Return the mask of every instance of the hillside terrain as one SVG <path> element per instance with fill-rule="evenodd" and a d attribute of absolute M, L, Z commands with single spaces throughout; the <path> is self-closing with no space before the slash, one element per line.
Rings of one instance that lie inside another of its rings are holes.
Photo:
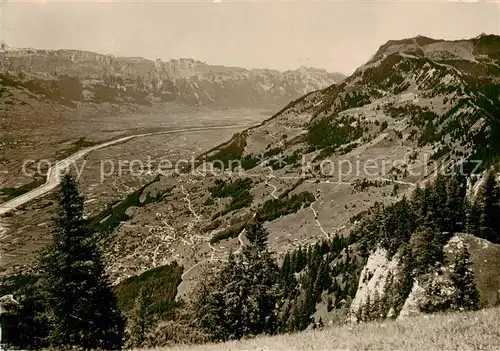
<path fill-rule="evenodd" d="M 329 73 L 323 70 L 303 67 L 294 71 L 281 72 L 270 70 L 249 70 L 235 67 L 213 66 L 191 59 L 181 59 L 164 62 L 160 60 L 152 61 L 137 57 L 118 57 L 91 52 L 72 50 L 12 49 L 5 45 L 0 52 L 0 91 L 2 107 L 6 113 L 2 120 L 2 129 L 6 132 L 0 141 L 5 149 L 18 148 L 21 141 L 16 136 L 38 135 L 37 128 L 50 131 L 53 123 L 59 123 L 58 133 L 68 137 L 74 136 L 69 127 L 79 127 L 84 134 L 94 130 L 90 122 L 96 114 L 109 122 L 108 117 L 133 115 L 137 116 L 162 113 L 168 115 L 170 111 L 177 113 L 184 105 L 193 108 L 232 109 L 252 108 L 272 110 L 293 100 L 308 92 L 323 88 L 344 78 L 341 74 Z M 128 123 L 118 124 L 117 129 L 128 127 Z M 83 124 L 74 124 L 81 120 Z M 149 124 L 149 128 L 156 126 Z"/>
<path fill-rule="evenodd" d="M 213 66 L 191 59 L 183 59 L 166 61 L 123 57 L 73 50 L 15 49 L 2 45 L 0 55 L 0 205 L 43 185 L 49 166 L 85 149 L 123 138 L 160 132 L 159 136 L 143 137 L 90 153 L 77 161 L 76 167 L 81 170 L 80 185 L 86 196 L 88 213 L 99 212 L 155 178 L 156 175 L 145 174 L 133 175 L 129 167 L 118 177 L 114 175 L 102 179 L 101 167 L 103 160 L 112 164 L 117 174 L 118 162 L 142 162 L 165 160 L 175 164 L 179 160 L 187 160 L 228 139 L 235 133 L 262 121 L 283 105 L 308 92 L 323 88 L 344 78 L 341 74 L 331 74 L 323 70 L 303 67 L 294 71 L 250 70 L 234 67 Z M 17 209 L 16 216 L 3 219 L 0 225 L 0 239 L 2 243 L 2 270 L 17 264 L 26 264 L 50 239 L 49 227 L 53 216 L 52 196 L 48 195 Z"/>
<path fill-rule="evenodd" d="M 56 161 L 84 147 L 108 140 L 133 134 L 176 128 L 240 124 L 239 129 L 252 125 L 254 120 L 259 122 L 271 112 L 308 92 L 323 88 L 344 78 L 341 74 L 329 73 L 323 70 L 303 67 L 294 71 L 280 72 L 272 70 L 250 70 L 234 67 L 213 66 L 191 59 L 170 60 L 166 62 L 134 57 L 130 58 L 73 50 L 14 49 L 4 45 L 0 51 L 0 126 L 2 130 L 0 141 L 0 187 L 6 189 L 0 192 L 0 201 L 6 201 L 6 194 L 16 194 L 33 188 L 41 183 L 40 174 L 30 177 L 21 174 L 22 162 L 27 159 Z M 210 147 L 224 140 L 215 140 Z"/>
<path fill-rule="evenodd" d="M 155 311 L 145 343 L 153 346 L 171 342 L 198 342 L 239 338 L 269 330 L 273 333 L 297 332 L 315 326 L 403 318 L 424 313 L 497 306 L 500 302 L 499 258 L 500 246 L 500 192 L 498 184 L 498 157 L 500 153 L 500 36 L 483 35 L 466 40 L 447 41 L 421 37 L 386 42 L 367 63 L 341 82 L 299 97 L 262 123 L 235 134 L 231 139 L 204 153 L 180 172 L 152 179 L 120 201 L 88 216 L 88 226 L 99 232 L 107 270 L 116 287 L 124 314 L 132 321 L 135 315 L 133 301 L 140 305 L 140 285 L 151 288 Z M 266 252 L 279 262 L 279 268 L 265 262 L 271 274 L 255 278 L 275 277 L 266 293 L 278 292 L 269 316 L 275 318 L 253 330 L 237 315 L 247 300 L 239 295 L 254 277 L 248 270 L 256 244 L 256 232 L 266 236 Z M 450 344 L 422 344 L 422 338 L 409 337 L 410 347 L 490 347 L 499 337 L 491 332 L 483 345 L 477 338 L 447 339 Z M 185 315 L 184 307 L 198 302 L 201 284 L 204 300 L 219 303 L 206 314 L 235 324 L 214 325 L 214 321 Z M 401 341 L 366 340 L 374 344 L 342 344 L 338 347 L 403 348 L 409 331 L 429 321 L 423 316 L 412 328 L 404 329 Z M 356 337 L 383 328 L 391 338 L 402 324 L 390 322 L 383 327 L 374 323 L 356 327 Z M 499 311 L 492 309 L 476 315 L 490 325 Z M 312 341 L 312 347 L 327 347 L 321 335 Z M 347 327 L 310 333 L 345 333 Z M 308 347 L 290 336 L 290 347 Z M 440 316 L 435 318 L 451 337 L 451 332 Z M 470 318 L 473 331 L 483 328 Z M 225 318 L 216 315 L 222 305 Z M 441 335 L 427 328 L 431 336 Z M 210 284 L 220 289 L 210 290 Z"/>
<path fill-rule="evenodd" d="M 497 348 L 500 336 L 496 327 L 500 313 L 499 308 L 470 313 L 460 313 L 424 316 L 407 319 L 403 321 L 373 322 L 363 324 L 338 327 L 328 327 L 318 330 L 310 330 L 294 334 L 265 337 L 223 343 L 194 346 L 188 346 L 178 345 L 166 348 L 154 348 L 154 350 L 286 350 L 397 350 L 449 350 L 453 349 L 468 350 L 493 350 Z"/>
<path fill-rule="evenodd" d="M 140 271 L 152 266 L 152 253 L 162 243 L 156 254 L 167 262 L 174 259 L 189 268 L 201 260 L 213 260 L 239 245 L 238 235 L 251 214 L 263 210 L 271 246 L 281 256 L 291 248 L 339 235 L 347 235 L 358 217 L 376 202 L 390 204 L 434 177 L 438 167 L 463 160 L 478 160 L 480 164 L 463 164 L 478 174 L 496 159 L 499 149 L 497 144 L 499 79 L 500 71 L 498 66 L 499 38 L 495 36 L 484 36 L 465 41 L 445 42 L 422 37 L 388 43 L 366 64 L 341 83 L 307 95 L 291 103 L 281 111 L 260 125 L 237 134 L 232 139 L 200 157 L 198 169 L 171 177 L 162 177 L 143 190 L 143 197 L 170 189 L 164 200 L 136 209 L 133 217 L 113 231 L 117 252 L 141 252 L 135 260 L 123 259 Z M 178 240 L 162 242 L 160 236 L 173 230 Z M 141 245 L 130 237 L 148 239 L 148 248 Z M 222 168 L 226 170 L 215 176 L 210 163 L 214 159 L 215 170 Z M 110 252 L 117 266 L 121 259 Z"/>
<path fill-rule="evenodd" d="M 333 250 L 328 262 L 352 266 L 346 273 L 339 267 L 329 273 L 339 285 L 326 289 L 310 312 L 313 320 L 336 321 L 349 315 L 355 319 L 372 317 L 356 316 L 366 304 L 382 297 L 384 288 L 390 290 L 384 279 L 402 274 L 405 243 L 417 231 L 420 220 L 415 220 L 412 225 L 390 222 L 406 205 L 405 198 L 417 196 L 414 206 L 418 209 L 418 195 L 411 195 L 416 189 L 432 185 L 440 198 L 435 203 L 451 201 L 440 195 L 441 187 L 454 191 L 453 180 L 436 177 L 440 170 L 458 169 L 466 176 L 467 184 L 464 193 L 473 204 L 485 179 L 484 171 L 497 163 L 499 150 L 497 134 L 500 130 L 498 115 L 500 38 L 496 36 L 482 36 L 468 40 L 449 42 L 422 37 L 390 42 L 382 46 L 369 62 L 342 82 L 300 98 L 260 125 L 237 134 L 230 140 L 199 157 L 199 165 L 176 177 L 160 178 L 142 191 L 152 197 L 168 188 L 163 200 L 135 208 L 131 218 L 110 230 L 112 239 L 107 251 L 111 275 L 118 279 L 175 261 L 185 267 L 178 295 L 188 299 L 206 267 L 223 265 L 230 251 L 238 254 L 247 243 L 244 229 L 256 212 L 265 221 L 270 249 L 282 263 L 287 252 L 323 240 L 330 241 L 342 236 L 349 239 Z M 465 246 L 471 255 L 472 267 L 478 281 L 489 282 L 477 284 L 484 306 L 497 305 L 500 282 L 491 276 L 498 268 L 497 262 L 486 269 L 476 257 L 484 257 L 483 249 L 498 247 L 494 238 L 477 245 L 467 236 L 456 233 L 452 242 L 468 242 Z M 432 300 L 419 299 L 419 287 L 435 284 L 432 271 L 423 275 L 421 285 L 411 283 L 415 291 L 401 292 L 401 300 L 392 302 L 396 316 L 419 313 L 421 306 Z M 462 252 L 445 245 L 450 236 L 442 236 L 438 249 L 443 271 Z M 455 229 L 440 224 L 436 217 L 437 230 L 470 231 L 465 221 Z M 301 302 L 307 292 L 303 284 L 290 307 Z M 390 267 L 382 275 L 374 267 Z M 397 225 L 406 227 L 407 233 L 399 233 Z M 438 207 L 431 207 L 440 215 L 446 216 Z M 426 308 L 439 310 L 449 302 L 443 305 Z M 387 229 L 374 227 L 386 222 Z M 387 234 L 395 239 L 381 240 Z M 442 284 L 451 284 L 447 277 Z"/>

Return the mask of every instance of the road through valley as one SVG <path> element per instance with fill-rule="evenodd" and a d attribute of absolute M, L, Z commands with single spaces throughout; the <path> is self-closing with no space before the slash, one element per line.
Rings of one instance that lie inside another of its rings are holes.
<path fill-rule="evenodd" d="M 51 191 L 60 184 L 62 172 L 69 167 L 75 162 L 93 151 L 121 143 L 123 143 L 136 138 L 165 134 L 171 134 L 187 132 L 193 132 L 209 130 L 244 128 L 248 127 L 248 125 L 232 125 L 205 127 L 194 127 L 156 132 L 132 135 L 109 141 L 80 150 L 68 157 L 58 162 L 48 170 L 47 175 L 46 182 L 41 186 L 2 204 L 0 204 L 0 216 L 25 204 Z"/>

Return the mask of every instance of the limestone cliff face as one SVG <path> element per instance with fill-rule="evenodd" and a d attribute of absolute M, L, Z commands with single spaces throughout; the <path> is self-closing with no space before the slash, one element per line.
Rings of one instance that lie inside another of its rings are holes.
<path fill-rule="evenodd" d="M 368 301 L 375 302 L 379 298 L 383 297 L 390 275 L 397 276 L 399 268 L 399 256 L 388 259 L 386 250 L 382 248 L 377 248 L 369 257 L 366 264 L 361 273 L 357 291 L 350 307 L 351 313 L 351 321 L 356 322 L 356 312 Z"/>
<path fill-rule="evenodd" d="M 445 305 L 452 300 L 457 290 L 451 279 L 450 274 L 453 269 L 454 257 L 465 248 L 470 252 L 470 260 L 475 282 L 483 304 L 488 305 L 495 305 L 499 300 L 500 292 L 498 288 L 500 280 L 495 272 L 495 268 L 499 262 L 497 255 L 500 245 L 491 243 L 486 240 L 467 234 L 460 233 L 453 236 L 443 248 L 444 260 L 442 264 L 435 264 L 433 269 L 429 272 L 414 278 L 411 289 L 408 295 L 399 307 L 387 303 L 396 292 L 394 288 L 401 279 L 401 257 L 400 252 L 388 259 L 387 251 L 381 248 L 376 248 L 369 256 L 361 273 L 357 291 L 350 307 L 350 322 L 359 322 L 360 311 L 373 309 L 376 304 L 383 300 L 385 304 L 382 309 L 386 317 L 400 319 L 421 314 L 426 310 L 434 306 Z M 399 310 L 396 314 L 395 306 Z M 366 306 L 367 302 L 372 306 Z"/>
<path fill-rule="evenodd" d="M 214 105 L 220 107 L 256 107 L 281 106 L 309 92 L 324 88 L 343 79 L 343 75 L 322 70 L 303 67 L 297 70 L 282 72 L 274 70 L 256 69 L 250 70 L 234 67 L 215 66 L 187 58 L 165 61 L 159 59 L 153 61 L 138 57 L 119 57 L 84 51 L 70 50 L 4 49 L 0 53 L 0 71 L 24 82 L 32 82 L 50 89 L 61 85 L 58 94 L 63 96 L 65 91 L 70 90 L 74 92 L 69 100 L 73 101 L 114 102 L 133 102 L 141 104 L 174 101 L 189 105 L 201 106 Z"/>

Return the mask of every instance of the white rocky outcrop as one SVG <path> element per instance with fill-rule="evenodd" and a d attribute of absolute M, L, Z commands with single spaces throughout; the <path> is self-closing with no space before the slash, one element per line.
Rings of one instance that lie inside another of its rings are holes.
<path fill-rule="evenodd" d="M 361 273 L 357 291 L 350 307 L 351 321 L 356 322 L 355 313 L 366 302 L 369 296 L 370 301 L 374 301 L 377 296 L 382 298 L 389 276 L 397 276 L 400 259 L 398 254 L 389 259 L 387 250 L 379 247 L 375 251 L 371 253 L 364 268 Z"/>

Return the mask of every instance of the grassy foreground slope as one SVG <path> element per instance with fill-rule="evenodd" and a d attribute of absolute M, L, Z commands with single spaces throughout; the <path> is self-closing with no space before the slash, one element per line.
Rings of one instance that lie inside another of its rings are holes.
<path fill-rule="evenodd" d="M 304 331 L 300 333 L 257 338 L 216 344 L 176 346 L 171 348 L 159 348 L 154 350 L 336 350 L 340 349 L 359 350 L 494 350 L 500 349 L 500 308 L 492 308 L 475 312 L 427 315 L 394 321 L 375 322 L 347 325 L 340 327 Z"/>

